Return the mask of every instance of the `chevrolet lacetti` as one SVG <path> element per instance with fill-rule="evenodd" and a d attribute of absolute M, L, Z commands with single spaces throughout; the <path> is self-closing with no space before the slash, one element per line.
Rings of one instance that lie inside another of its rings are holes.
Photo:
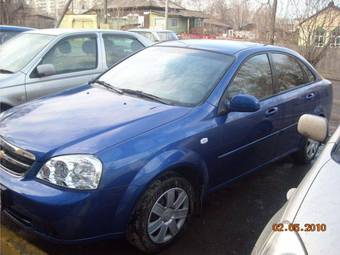
<path fill-rule="evenodd" d="M 190 40 L 162 43 L 148 48 L 129 57 L 86 85 L 15 107 L 3 113 L 0 118 L 1 151 L 0 160 L 1 205 L 3 213 L 30 230 L 53 241 L 69 243 L 90 240 L 127 237 L 130 242 L 144 252 L 156 252 L 169 245 L 180 236 L 208 193 L 225 186 L 244 175 L 258 169 L 271 162 L 290 154 L 300 163 L 309 163 L 315 156 L 319 143 L 302 137 L 296 130 L 299 117 L 306 113 L 330 118 L 332 95 L 331 83 L 323 79 L 307 61 L 295 52 L 285 48 L 242 42 Z"/>

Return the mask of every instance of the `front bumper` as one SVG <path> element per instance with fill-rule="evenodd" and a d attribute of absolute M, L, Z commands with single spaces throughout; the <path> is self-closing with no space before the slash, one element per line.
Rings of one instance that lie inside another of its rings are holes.
<path fill-rule="evenodd" d="M 123 236 L 123 230 L 115 226 L 116 219 L 115 214 L 119 202 L 125 191 L 125 187 L 119 187 L 114 189 L 110 189 L 89 191 L 74 191 L 48 185 L 35 178 L 19 178 L 11 175 L 0 169 L 0 179 L 3 213 L 9 216 L 17 223 L 45 238 L 58 242 L 75 242 L 93 239 L 114 238 Z"/>

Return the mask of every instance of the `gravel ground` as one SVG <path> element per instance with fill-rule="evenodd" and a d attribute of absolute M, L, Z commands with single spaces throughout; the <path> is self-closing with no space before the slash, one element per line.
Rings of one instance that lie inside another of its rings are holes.
<path fill-rule="evenodd" d="M 264 169 L 242 179 L 229 187 L 210 195 L 205 204 L 201 216 L 194 218 L 189 229 L 177 243 L 161 254 L 166 255 L 174 254 L 178 255 L 183 254 L 207 255 L 212 254 L 216 255 L 221 254 L 225 255 L 232 254 L 249 254 L 263 228 L 272 216 L 286 201 L 286 193 L 289 189 L 298 185 L 308 170 L 310 166 L 297 166 L 293 165 L 290 158 L 286 158 L 269 166 Z M 85 255 L 140 254 L 137 250 L 132 247 L 125 241 L 104 241 L 78 246 L 67 246 L 55 245 L 35 237 L 17 227 L 4 217 L 2 217 L 0 236 L 0 255 L 38 255 L 42 254 L 61 255 Z M 334 81 L 334 104 L 331 124 L 333 129 L 340 124 L 340 81 Z"/>

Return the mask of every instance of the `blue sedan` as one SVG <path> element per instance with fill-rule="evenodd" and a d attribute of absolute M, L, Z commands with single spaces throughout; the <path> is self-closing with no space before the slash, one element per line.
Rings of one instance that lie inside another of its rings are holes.
<path fill-rule="evenodd" d="M 89 84 L 19 106 L 4 112 L 0 118 L 0 178 L 2 211 L 17 222 L 44 237 L 57 242 L 76 242 L 88 240 L 126 237 L 134 245 L 144 252 L 157 252 L 174 242 L 186 228 L 192 216 L 197 212 L 207 194 L 225 186 L 241 177 L 291 153 L 298 163 L 309 163 L 315 156 L 319 143 L 302 137 L 297 131 L 297 121 L 301 115 L 307 113 L 330 118 L 332 98 L 332 88 L 329 80 L 324 80 L 306 60 L 294 51 L 284 48 L 251 43 L 221 41 L 189 40 L 162 43 L 148 48 L 135 54 L 116 65 Z"/>
<path fill-rule="evenodd" d="M 0 28 L 0 45 L 4 43 L 6 41 L 19 34 L 20 33 L 32 30 L 34 29 L 26 27 L 11 26 L 7 26 L 1 25 Z"/>

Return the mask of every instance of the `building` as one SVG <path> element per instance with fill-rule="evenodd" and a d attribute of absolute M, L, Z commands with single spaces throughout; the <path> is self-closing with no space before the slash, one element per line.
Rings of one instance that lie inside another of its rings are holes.
<path fill-rule="evenodd" d="M 108 1 L 108 22 L 110 27 L 114 29 L 133 28 L 137 27 L 141 28 L 158 29 L 166 29 L 165 20 L 165 0 L 153 0 L 149 1 L 139 0 L 116 0 L 114 1 Z M 169 4 L 167 29 L 175 31 L 177 33 L 190 33 L 194 31 L 197 33 L 203 31 L 203 21 L 205 17 L 202 12 L 185 9 L 185 8 L 169 0 Z M 98 15 L 98 17 L 102 17 L 99 23 L 103 23 L 103 6 L 97 4 L 88 12 L 95 11 Z"/>
<path fill-rule="evenodd" d="M 33 6 L 44 14 L 52 15 L 54 16 L 58 16 L 62 11 L 66 4 L 67 0 L 31 0 Z"/>
<path fill-rule="evenodd" d="M 326 46 L 335 47 L 340 47 L 340 7 L 336 6 L 332 0 L 328 5 L 328 6 L 313 15 L 301 22 L 298 28 L 299 36 L 298 42 L 299 46 L 311 46 L 322 47 Z"/>

